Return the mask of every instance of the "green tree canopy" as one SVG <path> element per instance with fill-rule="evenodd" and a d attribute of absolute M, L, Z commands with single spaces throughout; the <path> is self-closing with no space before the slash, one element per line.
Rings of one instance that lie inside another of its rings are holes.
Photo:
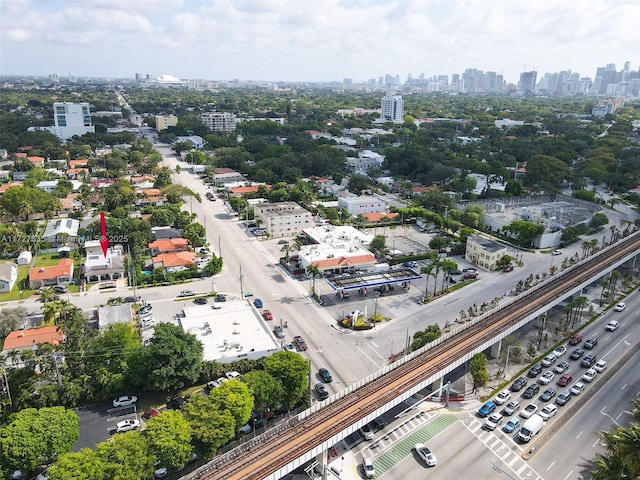
<path fill-rule="evenodd" d="M 296 405 L 304 396 L 308 388 L 309 362 L 300 355 L 296 353 L 287 351 L 280 351 L 266 358 L 264 362 L 265 370 L 273 377 L 281 383 L 283 390 L 283 394 L 282 403 L 289 409 Z"/>
<path fill-rule="evenodd" d="M 503 231 L 515 238 L 518 244 L 524 247 L 530 247 L 537 236 L 544 232 L 544 226 L 531 222 L 523 220 L 515 220 L 509 225 L 503 226 Z"/>
<path fill-rule="evenodd" d="M 8 423 L 0 427 L 0 462 L 14 470 L 31 471 L 38 465 L 51 463 L 56 460 L 57 456 L 70 451 L 79 436 L 78 416 L 73 412 L 62 407 L 50 407 L 41 409 L 29 408 L 20 411 L 10 416 Z"/>
<path fill-rule="evenodd" d="M 155 418 L 151 418 L 147 423 L 143 434 L 148 440 L 150 448 L 162 465 L 171 471 L 175 471 L 187 463 L 191 457 L 193 448 L 190 443 L 192 435 L 192 427 L 179 411 L 172 410 L 168 410 L 163 412 Z"/>
<path fill-rule="evenodd" d="M 234 379 L 224 383 L 210 392 L 209 399 L 212 407 L 220 411 L 228 411 L 234 419 L 236 433 L 247 421 L 250 417 L 254 404 L 254 400 L 250 390 L 246 384 L 239 380 Z"/>
<path fill-rule="evenodd" d="M 117 434 L 107 441 L 98 444 L 96 448 L 97 455 L 105 464 L 105 472 L 104 477 L 113 480 L 144 480 L 152 478 L 153 474 L 155 458 L 151 452 L 146 438 L 136 431 Z"/>
<path fill-rule="evenodd" d="M 283 394 L 283 387 L 275 378 L 265 371 L 261 370 L 254 370 L 244 375 L 243 380 L 248 386 L 253 395 L 254 401 L 254 408 L 263 418 L 267 412 L 272 411 L 281 405 Z"/>
<path fill-rule="evenodd" d="M 96 451 L 86 448 L 76 452 L 71 452 L 60 455 L 56 462 L 47 469 L 47 476 L 49 480 L 103 480 L 105 477 L 105 465 L 104 460 L 100 457 Z"/>
<path fill-rule="evenodd" d="M 198 453 L 205 458 L 211 458 L 216 454 L 219 448 L 233 438 L 235 431 L 235 420 L 231 413 L 227 410 L 217 410 L 208 397 L 198 395 L 191 398 L 184 406 L 183 414 L 191 426 L 193 435 L 193 442 Z"/>

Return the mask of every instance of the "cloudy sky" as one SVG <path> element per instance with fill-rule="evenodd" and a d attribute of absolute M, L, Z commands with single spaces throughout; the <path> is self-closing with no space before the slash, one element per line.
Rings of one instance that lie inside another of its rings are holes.
<path fill-rule="evenodd" d="M 627 60 L 635 71 L 640 65 L 640 1 L 636 0 L 66 0 L 0 0 L 0 74 L 100 76 L 132 78 L 135 73 L 157 75 L 168 74 L 184 79 L 295 81 L 321 81 L 351 78 L 357 82 L 387 74 L 398 75 L 403 82 L 410 72 L 413 76 L 461 73 L 466 67 L 502 73 L 507 81 L 516 82 L 521 71 L 536 69 L 540 74 L 568 69 L 593 78 L 596 67 L 614 63 L 619 71 Z"/>

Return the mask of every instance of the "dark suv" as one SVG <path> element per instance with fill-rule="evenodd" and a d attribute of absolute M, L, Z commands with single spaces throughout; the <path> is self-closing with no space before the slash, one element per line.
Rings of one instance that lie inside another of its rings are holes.
<path fill-rule="evenodd" d="M 594 365 L 596 361 L 596 357 L 595 355 L 590 353 L 584 357 L 581 363 L 581 366 L 586 368 L 590 368 Z"/>
<path fill-rule="evenodd" d="M 595 338 L 589 338 L 589 339 L 585 341 L 584 345 L 583 345 L 585 349 L 592 349 L 598 344 L 598 340 Z"/>
<path fill-rule="evenodd" d="M 527 376 L 531 378 L 535 378 L 539 376 L 542 372 L 543 369 L 542 365 L 538 363 L 529 369 Z"/>
<path fill-rule="evenodd" d="M 523 397 L 529 399 L 533 398 L 539 391 L 539 386 L 536 384 L 532 384 L 526 388 L 523 394 Z"/>
<path fill-rule="evenodd" d="M 511 385 L 510 390 L 514 392 L 518 392 L 519 391 L 526 386 L 528 382 L 526 378 L 522 377 L 520 377 Z"/>

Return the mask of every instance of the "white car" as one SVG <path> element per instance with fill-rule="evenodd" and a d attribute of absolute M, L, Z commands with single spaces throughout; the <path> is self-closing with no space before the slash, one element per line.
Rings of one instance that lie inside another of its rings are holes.
<path fill-rule="evenodd" d="M 539 413 L 538 411 L 538 415 L 544 419 L 545 421 L 554 416 L 557 412 L 557 406 L 553 404 L 548 404 L 550 405 L 546 405 Z"/>
<path fill-rule="evenodd" d="M 374 433 L 370 425 L 368 424 L 367 424 L 360 428 L 360 431 L 363 436 L 365 440 L 372 440 L 374 437 Z"/>
<path fill-rule="evenodd" d="M 523 418 L 527 419 L 537 412 L 538 408 L 539 407 L 535 404 L 529 404 L 520 412 L 520 416 Z"/>
<path fill-rule="evenodd" d="M 503 417 L 504 416 L 499 413 L 493 413 L 485 422 L 484 427 L 487 429 L 492 431 L 496 429 L 503 421 Z"/>
<path fill-rule="evenodd" d="M 137 401 L 137 397 L 135 396 L 121 396 L 115 399 L 114 399 L 112 403 L 113 407 L 120 407 L 132 405 L 136 403 Z"/>
<path fill-rule="evenodd" d="M 597 371 L 598 373 L 602 373 L 606 368 L 607 366 L 607 362 L 603 360 L 599 360 L 593 367 L 593 369 Z"/>
<path fill-rule="evenodd" d="M 554 256 L 562 255 L 562 250 L 554 250 L 552 253 L 553 257 Z"/>
<path fill-rule="evenodd" d="M 541 362 L 542 366 L 547 367 L 548 367 L 555 363 L 557 359 L 556 355 L 552 353 L 544 357 L 544 358 Z"/>
<path fill-rule="evenodd" d="M 295 353 L 297 352 L 295 345 L 292 343 L 286 343 L 284 349 L 287 351 Z"/>
<path fill-rule="evenodd" d="M 608 331 L 615 331 L 619 326 L 619 322 L 615 320 L 611 320 L 606 326 L 605 329 Z"/>
<path fill-rule="evenodd" d="M 598 373 L 594 368 L 589 368 L 583 375 L 581 379 L 582 380 L 586 382 L 590 383 L 594 380 Z"/>
<path fill-rule="evenodd" d="M 241 374 L 239 372 L 235 371 L 229 371 L 231 372 L 226 372 L 225 375 L 228 379 L 239 379 L 241 378 Z"/>
<path fill-rule="evenodd" d="M 570 390 L 571 394 L 575 395 L 576 396 L 580 394 L 585 388 L 585 384 L 581 382 L 576 382 L 571 388 Z"/>
<path fill-rule="evenodd" d="M 623 302 L 619 302 L 614 308 L 615 311 L 620 312 L 624 310 L 625 310 L 626 306 L 627 305 Z"/>
<path fill-rule="evenodd" d="M 556 347 L 553 352 L 553 354 L 557 357 L 559 357 L 565 353 L 566 353 L 567 349 L 566 347 L 561 345 L 561 346 Z"/>
<path fill-rule="evenodd" d="M 437 464 L 437 460 L 435 456 L 425 444 L 419 443 L 414 446 L 416 452 L 420 457 L 425 462 L 427 466 L 434 466 Z"/>
<path fill-rule="evenodd" d="M 555 376 L 553 372 L 549 371 L 545 371 L 539 378 L 537 382 L 543 385 L 547 385 L 551 382 L 552 382 Z"/>
<path fill-rule="evenodd" d="M 498 405 L 501 405 L 507 402 L 511 397 L 511 392 L 507 390 L 502 390 L 494 399 L 494 403 Z"/>
<path fill-rule="evenodd" d="M 140 425 L 140 421 L 136 419 L 131 419 L 127 420 L 124 420 L 117 423 L 115 429 L 116 433 L 121 433 L 137 429 Z"/>

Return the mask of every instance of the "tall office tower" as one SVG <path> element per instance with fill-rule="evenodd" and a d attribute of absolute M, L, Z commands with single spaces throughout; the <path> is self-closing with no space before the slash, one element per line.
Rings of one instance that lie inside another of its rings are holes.
<path fill-rule="evenodd" d="M 394 79 L 392 75 L 388 74 L 386 74 L 385 77 L 385 85 L 389 85 L 390 86 L 394 85 Z"/>
<path fill-rule="evenodd" d="M 483 90 L 486 92 L 497 92 L 497 76 L 496 72 L 489 71 L 484 74 L 484 79 Z"/>
<path fill-rule="evenodd" d="M 530 93 L 534 91 L 536 86 L 537 72 L 535 71 L 530 71 L 528 72 L 521 72 L 520 79 L 518 85 L 517 90 L 523 93 Z"/>
<path fill-rule="evenodd" d="M 622 74 L 622 81 L 626 81 L 629 79 L 630 71 L 630 62 L 628 61 L 626 61 L 624 65 L 623 71 Z"/>
<path fill-rule="evenodd" d="M 384 83 L 383 77 L 381 75 L 378 80 L 378 84 L 381 85 L 385 84 Z"/>
<path fill-rule="evenodd" d="M 141 74 L 137 73 L 135 73 L 135 82 L 138 83 L 141 81 Z"/>
<path fill-rule="evenodd" d="M 54 73 L 50 74 L 50 79 L 54 82 L 59 82 L 59 78 L 58 74 Z"/>
<path fill-rule="evenodd" d="M 381 116 L 379 120 L 382 122 L 404 123 L 404 109 L 402 95 L 397 95 L 393 92 L 389 92 L 381 99 Z"/>
<path fill-rule="evenodd" d="M 343 85 L 345 90 L 352 90 L 353 88 L 353 80 L 350 78 L 344 78 L 343 81 Z"/>

